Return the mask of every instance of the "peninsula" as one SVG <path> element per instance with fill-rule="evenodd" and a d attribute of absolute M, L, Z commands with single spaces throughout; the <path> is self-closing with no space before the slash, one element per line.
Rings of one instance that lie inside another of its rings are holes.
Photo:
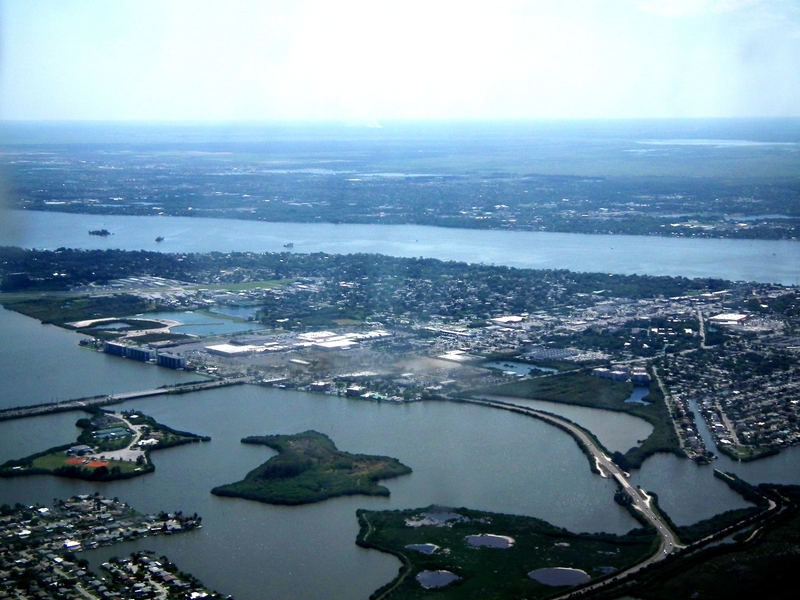
<path fill-rule="evenodd" d="M 308 504 L 339 496 L 351 495 L 388 496 L 390 492 L 386 487 L 379 485 L 376 481 L 392 478 L 411 473 L 411 469 L 393 458 L 360 454 L 352 454 L 338 450 L 332 440 L 324 434 L 314 431 L 308 431 L 293 435 L 252 436 L 242 439 L 242 443 L 265 445 L 276 450 L 280 453 L 247 474 L 244 480 L 212 489 L 214 495 L 236 497 L 273 504 L 290 505 Z"/>
<path fill-rule="evenodd" d="M 92 417 L 79 419 L 76 424 L 82 431 L 76 443 L 51 448 L 21 459 L 8 461 L 0 466 L 0 477 L 11 477 L 41 474 L 51 474 L 64 477 L 97 481 L 109 481 L 135 477 L 156 470 L 149 457 L 150 451 L 201 441 L 210 441 L 209 437 L 172 429 L 137 411 L 129 411 L 116 414 L 92 407 Z"/>

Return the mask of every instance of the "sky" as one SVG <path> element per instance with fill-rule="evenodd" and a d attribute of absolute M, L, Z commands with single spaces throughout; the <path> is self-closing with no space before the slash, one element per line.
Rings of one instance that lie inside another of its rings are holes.
<path fill-rule="evenodd" d="M 356 0 L 0 0 L 0 120 L 335 121 L 376 124 L 384 120 L 425 119 L 556 119 L 754 117 L 800 116 L 800 3 L 796 0 L 455 0 L 360 1 Z"/>

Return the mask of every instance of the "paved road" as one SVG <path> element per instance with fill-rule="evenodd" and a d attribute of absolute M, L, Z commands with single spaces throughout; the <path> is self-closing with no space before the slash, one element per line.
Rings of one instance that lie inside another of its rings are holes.
<path fill-rule="evenodd" d="M 593 458 L 597 469 L 602 477 L 613 478 L 629 496 L 632 500 L 632 505 L 656 530 L 660 539 L 659 547 L 656 553 L 646 560 L 618 574 L 612 579 L 599 582 L 582 590 L 596 589 L 664 559 L 670 554 L 681 547 L 675 534 L 664 519 L 652 506 L 652 498 L 642 489 L 631 485 L 628 480 L 629 475 L 619 467 L 601 450 L 584 430 L 572 423 L 557 416 L 529 408 L 495 400 L 483 399 L 474 399 L 467 402 L 503 409 L 537 418 L 566 430 L 582 445 L 589 451 Z"/>
<path fill-rule="evenodd" d="M 234 385 L 249 383 L 252 378 L 235 378 L 199 382 L 194 384 L 158 388 L 151 390 L 137 391 L 72 400 L 33 406 L 11 408 L 0 410 L 0 420 L 7 420 L 75 410 L 82 410 L 91 406 L 101 406 L 134 399 L 169 394 L 185 393 Z"/>

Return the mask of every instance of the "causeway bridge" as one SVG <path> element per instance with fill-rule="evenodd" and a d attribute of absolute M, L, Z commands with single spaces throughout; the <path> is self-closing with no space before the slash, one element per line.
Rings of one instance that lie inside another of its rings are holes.
<path fill-rule="evenodd" d="M 103 395 L 30 406 L 26 406 L 4 409 L 0 410 L 0 421 L 36 416 L 68 411 L 83 410 L 92 407 L 99 407 L 116 404 L 131 400 L 155 396 L 187 393 L 249 383 L 249 378 L 237 378 L 235 379 L 219 379 L 162 387 L 149 390 L 126 392 L 109 395 Z"/>

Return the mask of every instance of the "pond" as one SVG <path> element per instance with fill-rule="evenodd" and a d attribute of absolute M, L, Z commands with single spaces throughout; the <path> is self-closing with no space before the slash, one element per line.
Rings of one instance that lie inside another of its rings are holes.
<path fill-rule="evenodd" d="M 502 549 L 507 549 L 512 547 L 515 542 L 514 538 L 507 536 L 492 534 L 481 534 L 477 535 L 471 535 L 467 536 L 467 541 L 470 545 L 478 547 L 486 547 Z"/>
<path fill-rule="evenodd" d="M 167 311 L 163 312 L 147 313 L 147 319 L 161 319 L 177 321 L 182 324 L 170 328 L 171 333 L 204 336 L 222 335 L 264 329 L 260 323 L 240 322 L 231 318 L 227 315 L 219 314 L 211 315 L 206 313 L 189 311 Z"/>
<path fill-rule="evenodd" d="M 584 571 L 577 569 L 561 567 L 545 568 L 532 571 L 527 575 L 532 579 L 547 586 L 572 586 L 581 584 L 587 582 L 590 578 L 588 574 Z"/>
<path fill-rule="evenodd" d="M 542 367 L 520 362 L 512 361 L 494 361 L 481 365 L 485 368 L 489 368 L 522 376 L 533 374 L 552 373 L 557 372 L 557 369 Z"/>
<path fill-rule="evenodd" d="M 627 403 L 633 403 L 645 405 L 649 405 L 649 402 L 644 401 L 644 399 L 649 393 L 649 387 L 643 386 L 636 386 L 629 397 L 624 401 Z"/>
<path fill-rule="evenodd" d="M 117 321 L 94 326 L 93 329 L 102 330 L 121 330 L 130 329 L 132 325 L 122 322 Z"/>
<path fill-rule="evenodd" d="M 209 312 L 216 314 L 244 319 L 254 318 L 259 308 L 258 306 L 219 306 L 209 309 Z"/>
<path fill-rule="evenodd" d="M 437 545 L 429 543 L 422 544 L 416 544 L 406 545 L 405 548 L 411 550 L 423 553 L 423 554 L 430 555 L 437 551 L 440 548 Z"/>
<path fill-rule="evenodd" d="M 430 571 L 426 570 L 419 573 L 416 577 L 417 580 L 423 588 L 427 589 L 440 588 L 448 585 L 461 578 L 451 572 L 444 570 Z"/>

